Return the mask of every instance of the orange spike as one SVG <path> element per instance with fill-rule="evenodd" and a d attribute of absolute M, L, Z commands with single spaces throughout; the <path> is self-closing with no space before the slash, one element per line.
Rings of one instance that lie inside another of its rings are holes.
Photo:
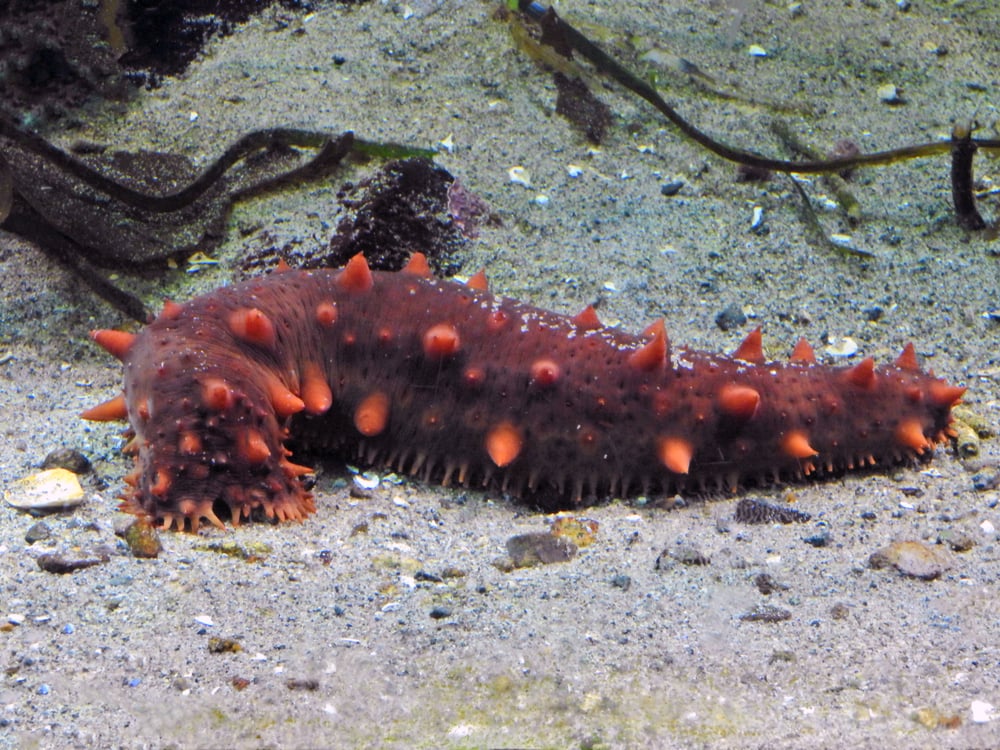
<path fill-rule="evenodd" d="M 595 309 L 592 305 L 588 305 L 579 313 L 570 320 L 579 330 L 592 330 L 600 328 L 604 325 L 600 321 Z"/>
<path fill-rule="evenodd" d="M 559 379 L 561 375 L 561 369 L 557 363 L 550 359 L 542 358 L 533 362 L 531 366 L 531 377 L 533 382 L 542 386 L 550 386 L 556 383 Z"/>
<path fill-rule="evenodd" d="M 124 361 L 137 336 L 128 332 L 109 329 L 93 330 L 89 334 L 91 339 L 119 360 Z"/>
<path fill-rule="evenodd" d="M 306 402 L 297 396 L 290 390 L 285 385 L 278 376 L 272 374 L 267 379 L 265 386 L 270 400 L 277 416 L 283 419 L 299 412 L 306 408 Z"/>
<path fill-rule="evenodd" d="M 104 402 L 85 411 L 81 414 L 81 418 L 92 421 L 110 421 L 123 420 L 128 417 L 128 413 L 127 406 L 124 395 L 120 394 L 114 398 Z"/>
<path fill-rule="evenodd" d="M 250 463 L 257 464 L 262 463 L 268 459 L 271 455 L 271 451 L 261 434 L 257 430 L 251 429 L 242 434 L 241 444 L 240 448 L 243 455 Z"/>
<path fill-rule="evenodd" d="M 235 399 L 235 395 L 226 381 L 220 378 L 215 377 L 205 378 L 201 385 L 202 401 L 205 407 L 214 411 L 222 411 L 227 410 L 232 407 Z"/>
<path fill-rule="evenodd" d="M 721 411 L 727 416 L 744 421 L 750 420 L 756 414 L 761 398 L 760 393 L 752 387 L 732 383 L 726 385 L 720 390 L 717 403 Z"/>
<path fill-rule="evenodd" d="M 431 276 L 431 269 L 428 263 L 426 255 L 422 253 L 416 252 L 411 255 L 407 263 L 401 270 L 403 273 L 420 277 L 427 278 Z"/>
<path fill-rule="evenodd" d="M 457 329 L 449 323 L 442 323 L 433 326 L 424 333 L 423 340 L 423 347 L 425 352 L 429 357 L 442 358 L 449 356 L 457 352 L 460 346 L 460 339 Z"/>
<path fill-rule="evenodd" d="M 653 337 L 649 342 L 629 355 L 628 361 L 633 368 L 644 371 L 651 371 L 665 366 L 668 354 L 668 343 L 664 321 L 660 319 L 651 325 L 647 330 L 647 334 Z"/>
<path fill-rule="evenodd" d="M 870 357 L 863 360 L 853 367 L 844 373 L 848 381 L 859 388 L 867 389 L 871 389 L 875 386 L 876 380 L 876 375 L 874 369 L 874 359 Z"/>
<path fill-rule="evenodd" d="M 466 284 L 469 288 L 479 291 L 485 292 L 489 291 L 489 283 L 484 270 L 481 270 L 469 278 Z"/>
<path fill-rule="evenodd" d="M 523 446 L 523 440 L 519 430 L 510 421 L 504 421 L 492 428 L 486 435 L 485 446 L 488 454 L 495 465 L 501 468 L 506 466 L 515 460 L 520 453 Z"/>
<path fill-rule="evenodd" d="M 333 403 L 333 394 L 325 376 L 318 364 L 311 362 L 307 362 L 304 369 L 302 389 L 302 399 L 304 407 L 311 414 L 321 414 L 327 411 Z"/>
<path fill-rule="evenodd" d="M 663 437 L 658 442 L 658 456 L 665 467 L 670 471 L 677 474 L 688 474 L 693 454 L 693 447 L 690 442 L 682 438 L 674 437 Z"/>
<path fill-rule="evenodd" d="M 338 315 L 336 304 L 331 301 L 324 301 L 317 305 L 315 313 L 316 320 L 324 327 L 330 327 L 336 322 Z"/>
<path fill-rule="evenodd" d="M 274 270 L 275 273 L 284 273 L 292 270 L 291 268 L 284 258 L 279 258 L 278 262 Z"/>
<path fill-rule="evenodd" d="M 916 355 L 915 348 L 912 342 L 908 342 L 904 347 L 901 353 L 893 364 L 898 368 L 909 371 L 919 372 L 919 364 Z"/>
<path fill-rule="evenodd" d="M 181 313 L 183 309 L 182 305 L 165 298 L 163 308 L 158 319 L 165 320 L 175 320 Z"/>
<path fill-rule="evenodd" d="M 920 455 L 927 449 L 931 447 L 931 443 L 924 435 L 922 426 L 919 420 L 915 418 L 911 418 L 900 422 L 895 432 L 895 437 L 898 443 L 913 450 Z"/>
<path fill-rule="evenodd" d="M 162 497 L 167 494 L 171 485 L 171 478 L 169 472 L 165 469 L 161 468 L 156 471 L 156 480 L 149 488 L 150 493 L 157 496 Z"/>
<path fill-rule="evenodd" d="M 370 437 L 376 436 L 384 430 L 388 423 L 390 403 L 387 394 L 377 391 L 367 396 L 358 406 L 354 414 L 354 423 L 358 431 L 363 435 Z"/>
<path fill-rule="evenodd" d="M 815 353 L 812 347 L 803 336 L 797 342 L 793 350 L 789 362 L 801 364 L 815 364 L 816 360 Z"/>
<path fill-rule="evenodd" d="M 786 434 L 781 442 L 782 450 L 789 456 L 796 459 L 806 459 L 818 455 L 818 452 L 809 444 L 808 437 L 802 431 L 791 431 Z"/>
<path fill-rule="evenodd" d="M 762 345 L 762 335 L 760 327 L 757 327 L 747 335 L 741 343 L 733 353 L 732 357 L 754 364 L 762 364 L 765 360 Z"/>
<path fill-rule="evenodd" d="M 342 271 L 338 278 L 338 284 L 344 290 L 350 292 L 364 292 L 370 290 L 374 285 L 374 278 L 366 259 L 363 253 L 358 253 L 351 258 Z"/>
<path fill-rule="evenodd" d="M 286 475 L 291 478 L 294 478 L 314 473 L 316 471 L 310 467 L 309 467 L 292 463 L 286 460 L 281 460 L 280 465 Z"/>
<path fill-rule="evenodd" d="M 270 348 L 274 346 L 276 341 L 274 325 L 268 316 L 258 308 L 241 308 L 232 312 L 228 319 L 229 327 L 234 336 L 246 342 Z"/>
<path fill-rule="evenodd" d="M 198 434 L 190 429 L 181 433 L 179 441 L 179 449 L 181 453 L 189 455 L 199 453 L 202 449 L 202 442 Z"/>
<path fill-rule="evenodd" d="M 952 386 L 942 381 L 934 381 L 930 384 L 929 391 L 929 397 L 932 403 L 939 407 L 951 407 L 958 403 L 966 391 L 966 387 Z"/>

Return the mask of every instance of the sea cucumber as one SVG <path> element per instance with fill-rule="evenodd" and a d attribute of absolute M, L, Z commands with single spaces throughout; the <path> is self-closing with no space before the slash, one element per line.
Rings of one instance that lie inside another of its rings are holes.
<path fill-rule="evenodd" d="M 167 303 L 159 317 L 137 334 L 111 330 L 92 331 L 92 339 L 124 362 L 124 393 L 82 415 L 95 420 L 129 419 L 135 435 L 125 448 L 139 455 L 122 508 L 168 528 L 197 530 L 203 520 L 220 527 L 252 518 L 302 519 L 316 509 L 300 479 L 312 470 L 290 462 L 288 445 L 335 452 L 446 484 L 493 486 L 550 507 L 640 492 L 712 492 L 929 457 L 934 444 L 950 435 L 951 409 L 966 391 L 920 370 L 912 343 L 893 364 L 876 367 L 871 357 L 849 367 L 824 367 L 802 339 L 787 362 L 765 362 L 758 328 L 729 356 L 671 348 L 662 320 L 637 336 L 601 324 L 592 307 L 571 318 L 489 293 L 481 273 L 464 284 L 431 278 L 425 258 L 417 253 L 400 273 L 372 271 L 360 254 L 340 270 L 289 270 L 224 288 L 183 304 Z"/>

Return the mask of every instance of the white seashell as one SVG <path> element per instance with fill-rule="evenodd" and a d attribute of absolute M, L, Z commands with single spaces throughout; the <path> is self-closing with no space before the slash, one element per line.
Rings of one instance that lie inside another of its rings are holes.
<path fill-rule="evenodd" d="M 527 187 L 531 187 L 531 182 L 530 173 L 527 168 L 519 165 L 511 167 L 508 171 L 509 181 Z"/>
<path fill-rule="evenodd" d="M 76 475 L 66 469 L 58 468 L 43 471 L 14 482 L 9 490 L 4 491 L 4 498 L 10 506 L 36 515 L 72 509 L 83 503 L 84 492 Z"/>
<path fill-rule="evenodd" d="M 825 351 L 831 356 L 841 358 L 847 358 L 852 356 L 857 353 L 859 347 L 855 341 L 849 337 L 831 337 L 830 343 L 825 347 Z"/>

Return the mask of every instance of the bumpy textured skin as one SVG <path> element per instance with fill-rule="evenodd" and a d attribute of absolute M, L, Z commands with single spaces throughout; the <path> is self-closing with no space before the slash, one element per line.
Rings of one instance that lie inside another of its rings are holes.
<path fill-rule="evenodd" d="M 227 505 L 233 522 L 252 517 L 303 518 L 315 509 L 299 478 L 307 469 L 290 464 L 285 442 L 339 452 L 447 484 L 493 485 L 551 506 L 643 491 L 709 491 L 890 463 L 925 454 L 948 433 L 951 407 L 964 391 L 918 370 L 911 346 L 894 365 L 875 367 L 869 359 L 848 369 L 815 364 L 809 347 L 797 348 L 793 363 L 764 362 L 757 331 L 730 357 L 682 349 L 671 354 L 662 323 L 637 336 L 600 325 L 591 309 L 573 319 L 488 293 L 476 281 L 467 285 L 428 278 L 419 266 L 397 273 L 370 272 L 359 255 L 345 270 L 287 271 L 213 292 L 182 305 L 173 304 L 135 337 L 111 331 L 94 332 L 94 339 L 125 361 L 124 395 L 139 460 L 124 507 L 167 527 L 196 529 L 203 519 L 220 525 L 219 512 Z M 87 414 L 94 419 L 125 415 L 118 398 Z"/>

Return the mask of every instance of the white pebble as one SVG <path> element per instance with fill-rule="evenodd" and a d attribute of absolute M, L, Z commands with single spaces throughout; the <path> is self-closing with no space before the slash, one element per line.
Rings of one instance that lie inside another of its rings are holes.
<path fill-rule="evenodd" d="M 215 624 L 213 620 L 210 616 L 205 614 L 201 614 L 194 617 L 194 621 L 199 624 L 206 627 L 213 627 Z"/>
<path fill-rule="evenodd" d="M 985 701 L 973 700 L 970 705 L 971 721 L 974 723 L 987 723 L 991 721 L 995 718 L 995 709 L 993 705 Z"/>
<path fill-rule="evenodd" d="M 983 533 L 987 535 L 991 535 L 995 534 L 996 529 L 993 523 L 989 520 L 985 520 L 980 524 L 980 528 Z"/>
<path fill-rule="evenodd" d="M 572 178 L 576 178 L 580 177 L 583 173 L 583 168 L 578 165 L 574 164 L 568 164 L 567 167 L 567 172 L 568 176 Z"/>
<path fill-rule="evenodd" d="M 549 203 L 549 198 L 546 194 L 539 193 L 534 197 L 533 201 L 536 205 L 543 206 L 547 206 Z"/>
<path fill-rule="evenodd" d="M 749 55 L 756 57 L 766 57 L 768 54 L 767 50 L 761 46 L 756 44 L 748 45 L 747 51 Z"/>
<path fill-rule="evenodd" d="M 531 187 L 531 181 L 530 172 L 523 166 L 517 165 L 510 168 L 508 172 L 510 182 L 518 184 L 527 187 Z"/>
<path fill-rule="evenodd" d="M 846 337 L 831 337 L 830 342 L 825 348 L 825 351 L 833 357 L 846 358 L 850 357 L 857 353 L 859 347 L 853 339 L 845 336 Z"/>
<path fill-rule="evenodd" d="M 763 222 L 764 211 L 761 206 L 754 206 L 752 214 L 751 227 L 752 230 L 756 230 L 760 228 Z"/>
<path fill-rule="evenodd" d="M 881 102 L 888 104 L 896 104 L 901 102 L 898 90 L 896 86 L 892 84 L 883 84 L 877 88 L 876 94 Z"/>

